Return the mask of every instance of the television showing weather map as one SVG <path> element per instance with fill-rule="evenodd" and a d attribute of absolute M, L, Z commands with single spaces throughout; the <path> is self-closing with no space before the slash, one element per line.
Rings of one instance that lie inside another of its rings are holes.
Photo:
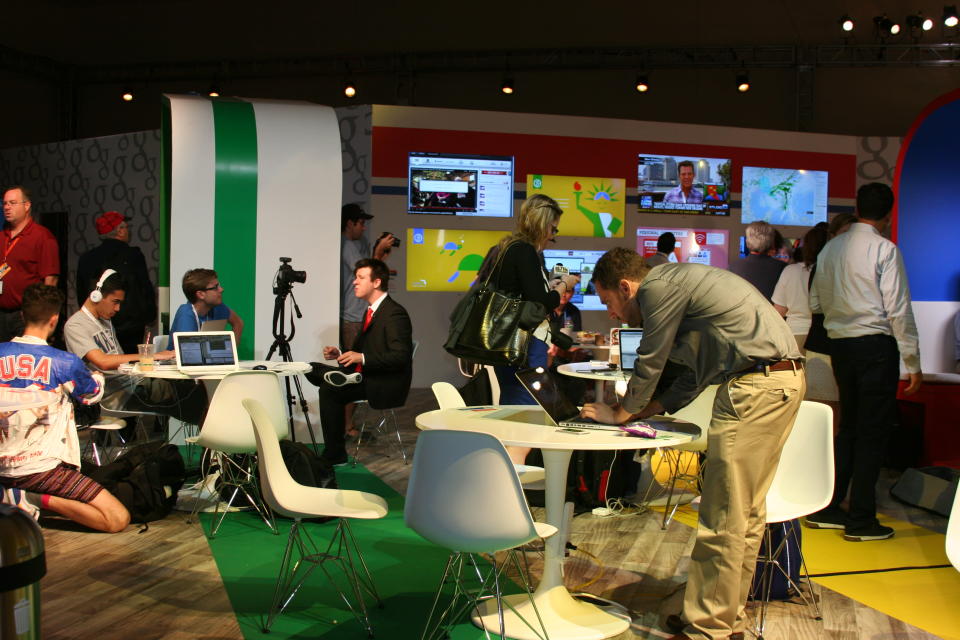
<path fill-rule="evenodd" d="M 638 157 L 638 211 L 642 213 L 729 215 L 729 201 L 731 170 L 731 161 L 727 159 L 659 155 L 640 153 Z"/>
<path fill-rule="evenodd" d="M 410 228 L 407 234 L 406 257 L 407 291 L 467 291 L 476 278 L 480 266 L 488 250 L 508 233 L 504 231 L 468 230 L 457 230 Z"/>
<path fill-rule="evenodd" d="M 743 170 L 742 191 L 742 222 L 765 221 L 773 225 L 810 226 L 827 220 L 828 173 L 824 171 L 751 167 L 745 166 Z"/>
<path fill-rule="evenodd" d="M 613 237 L 624 237 L 625 197 L 625 178 L 600 178 L 557 176 L 534 174 L 527 174 L 527 197 L 540 193 L 554 198 L 564 211 L 560 226 L 560 236 Z"/>

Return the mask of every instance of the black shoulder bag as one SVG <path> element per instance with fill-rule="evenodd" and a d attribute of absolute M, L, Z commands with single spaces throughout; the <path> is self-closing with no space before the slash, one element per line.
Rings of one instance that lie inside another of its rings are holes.
<path fill-rule="evenodd" d="M 451 326 L 444 348 L 452 355 L 487 365 L 525 366 L 531 333 L 546 317 L 547 311 L 542 303 L 523 300 L 519 297 L 505 293 L 490 284 L 492 280 L 499 282 L 499 273 L 503 257 L 515 243 L 511 243 L 504 248 L 497 257 L 495 265 L 482 283 L 477 282 L 458 303 L 450 316 Z"/>

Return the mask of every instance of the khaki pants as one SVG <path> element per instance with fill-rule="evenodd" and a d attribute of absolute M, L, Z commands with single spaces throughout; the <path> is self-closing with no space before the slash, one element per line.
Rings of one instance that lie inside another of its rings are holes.
<path fill-rule="evenodd" d="M 804 370 L 790 370 L 769 373 L 752 373 L 735 378 L 720 386 L 717 393 L 708 437 L 708 459 L 706 463 L 696 542 L 693 549 L 684 603 L 684 618 L 689 624 L 685 632 L 692 638 L 726 639 L 731 633 L 745 631 L 744 610 L 766 521 L 765 498 L 772 481 L 784 443 L 791 430 L 805 391 Z"/>

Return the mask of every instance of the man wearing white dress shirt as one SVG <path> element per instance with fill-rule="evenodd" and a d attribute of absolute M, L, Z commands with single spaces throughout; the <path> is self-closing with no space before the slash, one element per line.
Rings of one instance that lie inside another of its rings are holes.
<path fill-rule="evenodd" d="M 860 187 L 857 196 L 857 219 L 848 232 L 830 240 L 818 257 L 817 270 L 810 292 L 810 309 L 824 314 L 824 326 L 832 342 L 832 358 L 841 407 L 841 421 L 835 443 L 836 484 L 833 499 L 827 508 L 807 518 L 807 525 L 816 528 L 844 529 L 847 541 L 883 540 L 893 536 L 893 529 L 879 524 L 876 515 L 875 489 L 887 444 L 896 420 L 896 397 L 901 358 L 909 375 L 909 383 L 904 394 L 909 395 L 918 390 L 922 379 L 917 332 L 902 255 L 895 244 L 881 235 L 889 226 L 894 196 L 888 185 L 872 183 Z M 848 512 L 840 507 L 850 489 Z"/>

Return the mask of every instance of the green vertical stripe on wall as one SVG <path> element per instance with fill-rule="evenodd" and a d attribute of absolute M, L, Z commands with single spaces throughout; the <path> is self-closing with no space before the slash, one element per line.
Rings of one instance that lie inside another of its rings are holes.
<path fill-rule="evenodd" d="M 224 299 L 226 304 L 244 320 L 245 325 L 239 351 L 241 359 L 251 359 L 254 354 L 257 208 L 257 136 L 254 109 L 250 103 L 228 99 L 217 99 L 212 101 L 215 141 L 215 163 L 214 267 L 225 290 Z"/>

